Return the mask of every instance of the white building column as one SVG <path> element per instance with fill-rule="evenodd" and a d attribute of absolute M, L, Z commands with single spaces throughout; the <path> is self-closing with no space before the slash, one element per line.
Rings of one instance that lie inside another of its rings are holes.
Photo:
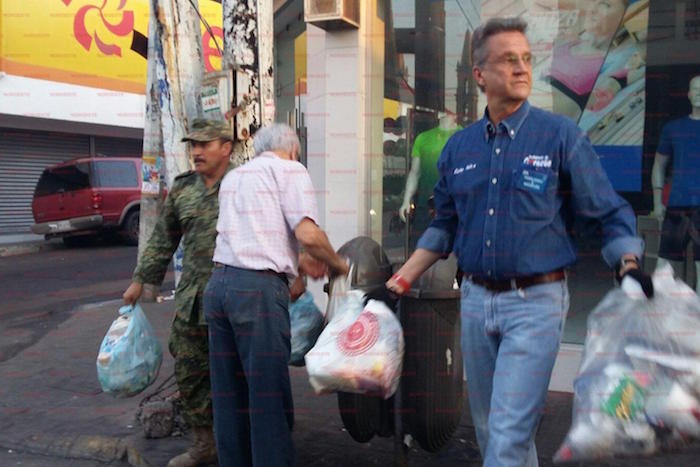
<path fill-rule="evenodd" d="M 338 31 L 327 31 L 307 23 L 307 98 L 306 119 L 308 135 L 308 169 L 316 191 L 321 226 L 327 233 L 335 249 L 357 236 L 368 235 L 380 242 L 381 234 L 383 92 L 384 80 L 384 20 L 377 13 L 377 2 L 359 2 L 361 6 L 360 28 Z M 320 285 L 310 287 L 320 305 L 324 303 L 324 294 L 318 293 Z"/>

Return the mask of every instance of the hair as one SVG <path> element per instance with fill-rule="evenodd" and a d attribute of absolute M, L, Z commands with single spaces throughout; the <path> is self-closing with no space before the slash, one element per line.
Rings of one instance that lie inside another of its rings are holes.
<path fill-rule="evenodd" d="M 480 66 L 484 64 L 488 57 L 488 51 L 486 45 L 488 39 L 494 35 L 505 32 L 518 32 L 525 34 L 527 27 L 527 23 L 524 19 L 517 17 L 502 18 L 498 17 L 489 20 L 475 29 L 472 35 L 471 44 L 471 58 L 473 66 Z"/>
<path fill-rule="evenodd" d="M 230 149 L 229 154 L 230 156 L 233 152 L 233 145 L 234 147 L 233 139 L 227 138 L 219 138 L 219 141 L 221 145 L 223 145 L 227 143 L 230 143 L 231 151 Z"/>
<path fill-rule="evenodd" d="M 256 155 L 266 151 L 272 151 L 279 150 L 291 152 L 300 148 L 300 143 L 296 132 L 289 126 L 285 124 L 276 123 L 271 125 L 260 128 L 255 134 L 253 144 Z"/>

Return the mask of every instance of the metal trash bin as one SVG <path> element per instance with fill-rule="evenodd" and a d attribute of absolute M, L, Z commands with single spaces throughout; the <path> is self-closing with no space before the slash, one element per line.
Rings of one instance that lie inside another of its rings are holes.
<path fill-rule="evenodd" d="M 403 371 L 399 389 L 402 426 L 402 434 L 410 433 L 423 449 L 430 452 L 436 452 L 448 442 L 460 422 L 465 394 L 463 376 L 463 366 L 460 340 L 461 326 L 459 306 L 460 295 L 459 290 L 425 290 L 413 289 L 400 300 L 400 317 L 405 339 L 405 351 Z"/>
<path fill-rule="evenodd" d="M 460 337 L 461 327 L 459 308 L 460 293 L 453 286 L 457 265 L 453 257 L 434 265 L 399 302 L 399 316 L 404 333 L 405 349 L 402 377 L 396 395 L 386 400 L 379 397 L 338 392 L 338 404 L 343 425 L 357 442 L 368 442 L 376 435 L 387 437 L 392 435 L 401 441 L 408 433 L 427 451 L 436 452 L 449 440 L 459 424 L 465 395 Z M 392 268 L 381 246 L 369 237 L 358 237 L 348 242 L 338 250 L 339 254 L 346 256 L 356 265 L 352 282 L 353 288 L 368 290 L 388 280 L 392 273 Z"/>

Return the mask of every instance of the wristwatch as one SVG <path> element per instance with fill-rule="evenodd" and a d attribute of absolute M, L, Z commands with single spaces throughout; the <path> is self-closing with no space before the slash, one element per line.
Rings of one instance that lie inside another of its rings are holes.
<path fill-rule="evenodd" d="M 634 258 L 621 258 L 620 260 L 619 267 L 621 271 L 627 264 L 632 263 L 636 264 L 639 268 L 639 261 L 636 257 Z"/>
<path fill-rule="evenodd" d="M 639 261 L 636 257 L 634 258 L 621 258 L 618 264 L 618 267 L 616 273 L 618 280 L 621 280 L 622 275 L 625 268 L 629 263 L 634 263 L 639 269 Z"/>

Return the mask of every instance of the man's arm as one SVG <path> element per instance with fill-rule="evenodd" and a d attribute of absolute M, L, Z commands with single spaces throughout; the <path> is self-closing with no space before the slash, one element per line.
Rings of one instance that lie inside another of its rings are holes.
<path fill-rule="evenodd" d="M 123 295 L 123 299 L 126 304 L 133 304 L 140 298 L 144 283 L 159 285 L 163 280 L 172 256 L 176 250 L 182 236 L 181 227 L 176 214 L 172 192 L 167 197 L 152 234 L 142 254 L 139 262 L 134 272 L 132 282 Z"/>
<path fill-rule="evenodd" d="M 560 169 L 561 173 L 570 184 L 572 216 L 581 217 L 599 222 L 601 227 L 603 244 L 602 253 L 603 258 L 610 268 L 616 269 L 622 256 L 630 253 L 640 259 L 643 252 L 643 240 L 637 236 L 635 214 L 631 207 L 614 189 L 587 137 L 575 126 L 567 124 L 562 130 L 566 132 L 566 145 Z"/>
<path fill-rule="evenodd" d="M 568 136 L 574 141 L 562 162 L 562 171 L 571 184 L 572 214 L 599 221 L 602 228 L 603 240 L 602 257 L 615 272 L 619 280 L 628 275 L 639 283 L 647 297 L 653 297 L 653 285 L 650 277 L 639 268 L 638 260 L 642 256 L 644 245 L 642 239 L 636 235 L 636 218 L 630 205 L 616 193 L 588 139 L 576 127 Z"/>
<path fill-rule="evenodd" d="M 328 274 L 328 266 L 324 263 L 314 258 L 306 252 L 302 252 L 299 256 L 299 274 L 308 276 L 314 279 L 318 279 L 322 278 Z"/>
<path fill-rule="evenodd" d="M 123 299 L 124 303 L 128 305 L 132 305 L 137 302 L 141 295 L 143 290 L 143 284 L 139 282 L 132 282 L 123 294 Z"/>
<path fill-rule="evenodd" d="M 306 252 L 315 259 L 327 264 L 331 271 L 335 275 L 343 275 L 348 273 L 349 268 L 345 260 L 339 255 L 335 251 L 332 247 L 325 232 L 318 227 L 310 218 L 306 217 L 299 222 L 295 230 L 295 235 L 297 239 Z"/>
<path fill-rule="evenodd" d="M 301 275 L 296 277 L 295 281 L 291 284 L 289 288 L 290 292 L 290 301 L 295 302 L 300 296 L 304 294 L 306 287 L 303 277 Z"/>
<path fill-rule="evenodd" d="M 417 248 L 402 267 L 386 282 L 386 288 L 400 295 L 404 293 L 409 289 L 411 284 L 423 274 L 427 269 L 444 256 L 442 253 L 437 252 L 421 248 Z"/>

